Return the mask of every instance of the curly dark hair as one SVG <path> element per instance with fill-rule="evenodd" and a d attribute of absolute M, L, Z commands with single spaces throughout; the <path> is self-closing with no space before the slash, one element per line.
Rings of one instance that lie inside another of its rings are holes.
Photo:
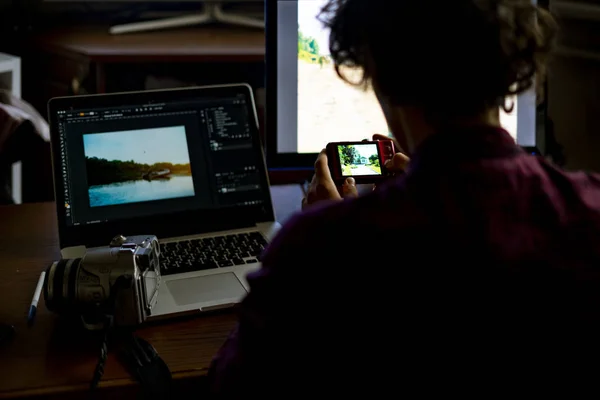
<path fill-rule="evenodd" d="M 329 0 L 319 15 L 320 21 L 331 31 L 329 47 L 337 73 L 343 79 L 355 85 L 372 86 L 389 104 L 418 106 L 437 117 L 454 117 L 478 115 L 494 106 L 503 106 L 508 112 L 513 107 L 504 100 L 509 96 L 519 94 L 535 85 L 539 94 L 543 87 L 540 83 L 545 79 L 547 59 L 553 46 L 558 27 L 549 12 L 533 4 L 531 0 Z M 361 70 L 358 79 L 352 79 L 348 71 Z"/>

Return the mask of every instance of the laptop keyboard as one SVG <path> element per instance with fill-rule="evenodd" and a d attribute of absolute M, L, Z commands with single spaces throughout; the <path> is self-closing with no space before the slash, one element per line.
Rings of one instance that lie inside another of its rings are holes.
<path fill-rule="evenodd" d="M 161 243 L 161 275 L 168 275 L 203 270 L 247 264 L 258 262 L 260 255 L 268 243 L 260 232 L 251 232 L 206 238 L 167 243 Z"/>

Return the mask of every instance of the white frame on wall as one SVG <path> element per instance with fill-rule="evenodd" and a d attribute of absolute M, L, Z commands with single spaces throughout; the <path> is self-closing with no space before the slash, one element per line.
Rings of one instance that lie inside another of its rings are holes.
<path fill-rule="evenodd" d="M 8 90 L 17 98 L 21 98 L 21 60 L 19 57 L 3 53 L 0 53 L 0 88 Z M 13 201 L 17 204 L 22 204 L 22 164 L 20 160 L 12 165 L 11 180 Z"/>

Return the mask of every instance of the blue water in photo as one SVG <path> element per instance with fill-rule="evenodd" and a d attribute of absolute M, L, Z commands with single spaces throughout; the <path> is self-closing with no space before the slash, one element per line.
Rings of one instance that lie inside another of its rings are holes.
<path fill-rule="evenodd" d="M 195 193 L 192 176 L 173 176 L 169 179 L 160 179 L 148 181 L 144 180 L 139 180 L 122 182 L 103 185 L 91 186 L 89 192 L 90 207 L 108 206 L 122 204 L 151 201 L 194 196 Z"/>

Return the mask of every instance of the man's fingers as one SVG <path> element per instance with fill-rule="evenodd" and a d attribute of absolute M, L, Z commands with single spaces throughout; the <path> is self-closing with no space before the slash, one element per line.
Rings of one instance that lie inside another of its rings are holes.
<path fill-rule="evenodd" d="M 306 195 L 305 197 L 303 197 L 301 205 L 301 209 L 303 210 L 307 208 L 309 204 L 308 203 Z"/>
<path fill-rule="evenodd" d="M 392 140 L 394 144 L 396 151 L 402 151 L 402 149 L 397 140 L 394 138 L 387 135 L 379 134 L 374 134 L 372 139 L 375 141 L 384 140 Z"/>
<path fill-rule="evenodd" d="M 391 172 L 399 172 L 405 170 L 409 163 L 409 157 L 402 153 L 396 153 L 392 159 L 387 161 L 385 165 L 386 169 Z"/>
<path fill-rule="evenodd" d="M 315 167 L 316 168 L 320 166 L 324 163 L 326 164 L 327 162 L 327 158 L 326 149 L 322 149 L 318 155 L 314 165 Z"/>
<path fill-rule="evenodd" d="M 330 174 L 327 155 L 324 148 L 319 154 L 315 163 L 315 178 L 318 179 L 324 180 L 328 179 L 332 179 Z"/>
<path fill-rule="evenodd" d="M 342 187 L 342 193 L 344 198 L 352 197 L 356 197 L 358 196 L 358 192 L 354 178 L 347 178 L 343 184 Z"/>
<path fill-rule="evenodd" d="M 386 140 L 392 140 L 394 139 L 386 135 L 380 134 L 374 134 L 372 138 L 373 141 Z"/>
<path fill-rule="evenodd" d="M 373 141 L 384 140 L 392 140 L 394 143 L 397 152 L 391 160 L 387 161 L 385 165 L 389 172 L 400 172 L 405 170 L 410 160 L 408 156 L 400 152 L 401 148 L 396 140 L 389 137 L 390 136 L 379 134 L 373 134 Z"/>

